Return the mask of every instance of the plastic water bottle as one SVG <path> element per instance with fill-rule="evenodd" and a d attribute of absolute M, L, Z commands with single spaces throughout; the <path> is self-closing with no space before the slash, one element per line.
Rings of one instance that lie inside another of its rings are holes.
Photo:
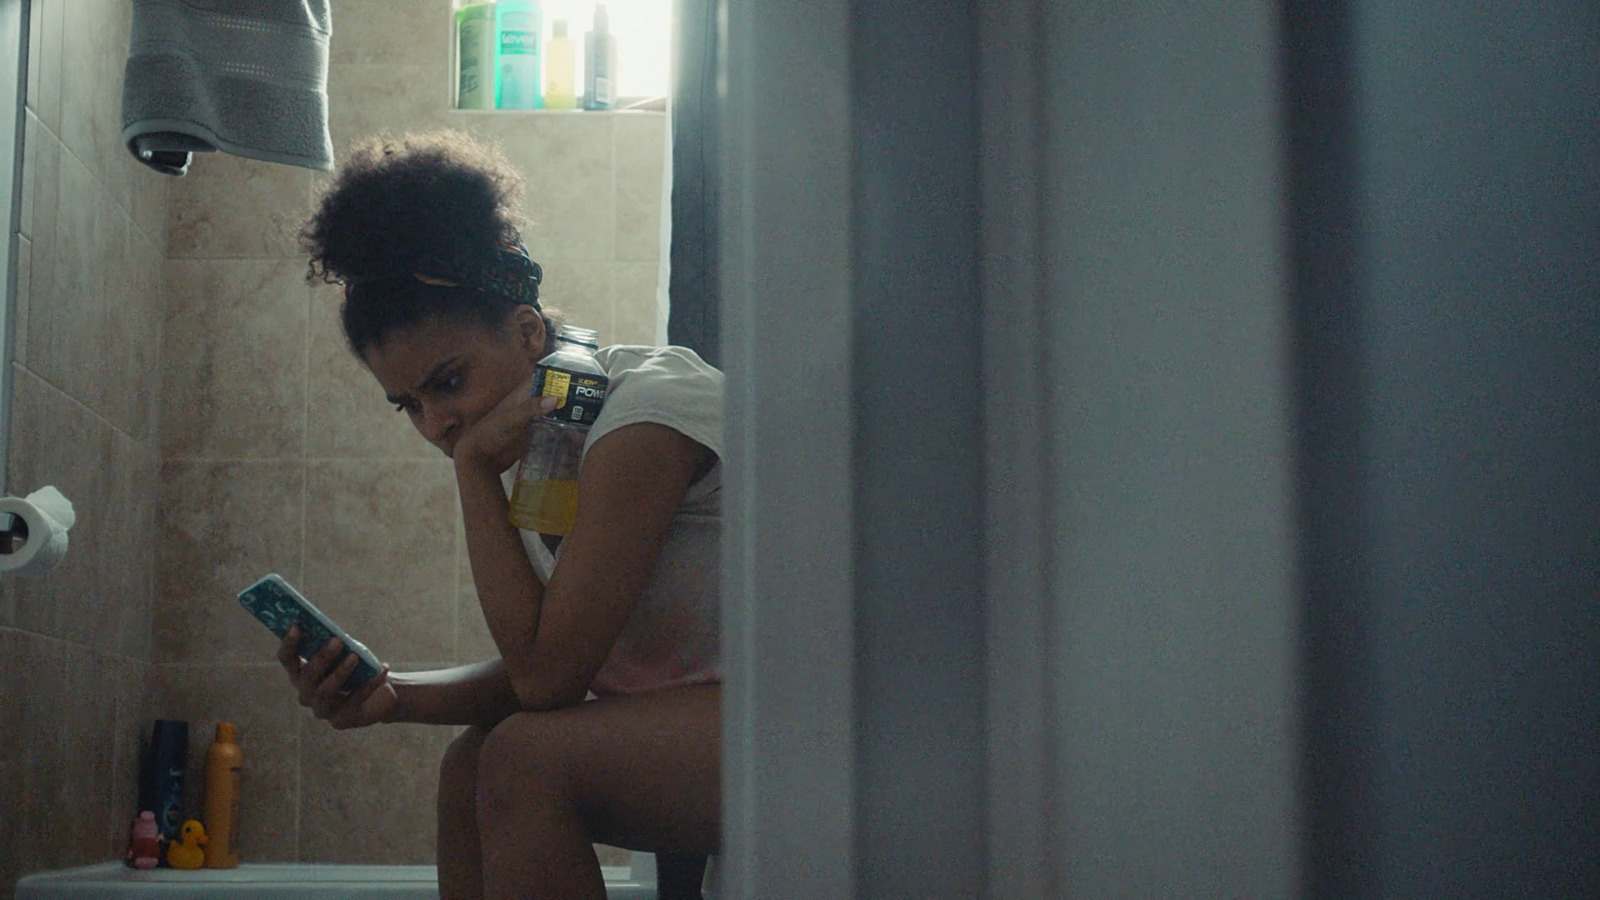
<path fill-rule="evenodd" d="M 555 350 L 537 362 L 533 395 L 555 397 L 558 405 L 530 427 L 530 443 L 519 465 L 510 503 L 509 520 L 517 528 L 553 535 L 570 535 L 576 518 L 579 467 L 587 434 L 601 412 L 610 382 L 593 353 L 599 348 L 597 331 L 568 326 L 559 334 Z"/>

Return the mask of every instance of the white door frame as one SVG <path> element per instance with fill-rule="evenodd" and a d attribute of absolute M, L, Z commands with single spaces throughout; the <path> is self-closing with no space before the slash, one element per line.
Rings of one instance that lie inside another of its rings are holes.
<path fill-rule="evenodd" d="M 853 503 L 851 370 L 850 115 L 848 88 L 849 3 L 838 1 L 802 4 L 730 2 L 723 3 L 721 109 L 722 350 L 727 376 L 723 642 L 725 668 L 723 893 L 729 897 L 853 897 L 854 741 Z"/>
<path fill-rule="evenodd" d="M 864 0 L 793 4 L 725 1 L 722 79 L 722 307 L 729 418 L 724 628 L 728 677 L 724 724 L 725 895 L 730 898 L 944 896 L 1290 896 L 1295 883 L 1292 526 L 1288 479 L 1287 380 L 1273 7 L 1263 4 L 1186 7 L 1028 2 L 971 5 Z M 886 442 L 879 391 L 903 391 L 909 405 L 929 400 L 923 379 L 941 380 L 956 404 L 981 400 L 981 435 L 939 409 L 902 417 L 888 436 L 921 442 L 980 471 L 970 495 L 978 515 L 933 497 L 930 517 L 905 499 L 905 476 L 882 465 L 905 447 Z M 904 263 L 943 254 L 972 294 L 952 319 L 947 296 L 885 304 L 897 276 L 926 287 Z M 941 591 L 927 580 L 927 534 L 946 536 L 953 521 L 974 529 L 947 552 L 982 554 L 978 580 Z M 929 335 L 907 310 L 969 327 L 933 336 L 970 369 L 913 368 L 885 334 Z M 927 193 L 944 193 L 976 227 L 925 216 Z M 944 164 L 924 188 L 884 165 L 920 169 L 919 149 Z M 1168 134 L 1199 134 L 1228 152 L 1185 155 Z M 949 16 L 974 15 L 966 44 L 947 31 Z M 894 566 L 907 588 L 928 595 L 923 608 L 895 594 Z M 923 672 L 937 689 L 895 678 L 897 666 Z M 929 114 L 928 95 L 949 99 L 949 119 Z M 884 514 L 884 496 L 907 510 L 898 528 Z M 970 678 L 951 691 L 939 662 Z M 962 733 L 930 739 L 929 718 Z M 1173 47 L 1184 47 L 1182 79 L 1172 79 Z M 1205 340 L 1194 340 L 1194 315 L 1209 316 Z M 903 786 L 937 786 L 936 803 Z M 955 787 L 922 777 L 944 768 Z"/>
<path fill-rule="evenodd" d="M 4 247 L 0 247 L 0 493 L 4 492 L 7 480 L 10 416 L 12 343 L 15 331 L 19 240 L 23 154 L 19 152 L 25 131 L 26 76 L 28 61 L 29 5 L 27 0 L 0 0 L 0 46 L 16 49 L 15 65 L 0 66 L 0 212 L 6 219 Z"/>

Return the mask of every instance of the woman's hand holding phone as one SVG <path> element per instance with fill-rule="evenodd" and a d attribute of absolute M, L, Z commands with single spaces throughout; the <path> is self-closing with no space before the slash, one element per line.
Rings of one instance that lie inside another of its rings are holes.
<path fill-rule="evenodd" d="M 308 659 L 299 657 L 298 649 L 302 636 L 299 625 L 294 625 L 286 632 L 277 653 L 277 659 L 284 668 L 296 690 L 299 703 L 312 710 L 316 717 L 329 722 L 332 727 L 339 730 L 363 727 L 392 720 L 398 710 L 398 697 L 388 677 L 389 670 L 386 665 L 377 676 L 371 678 L 353 692 L 339 690 L 359 662 L 356 654 L 344 652 L 344 646 L 338 638 L 331 639 Z"/>

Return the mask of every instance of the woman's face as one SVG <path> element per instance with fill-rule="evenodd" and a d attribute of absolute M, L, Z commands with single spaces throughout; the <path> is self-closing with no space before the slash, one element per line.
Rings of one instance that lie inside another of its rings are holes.
<path fill-rule="evenodd" d="M 546 344 L 543 321 L 531 306 L 516 306 L 499 329 L 473 322 L 433 317 L 416 326 L 394 330 L 365 352 L 364 361 L 398 411 L 406 413 L 420 434 L 449 457 L 460 435 L 531 376 Z"/>

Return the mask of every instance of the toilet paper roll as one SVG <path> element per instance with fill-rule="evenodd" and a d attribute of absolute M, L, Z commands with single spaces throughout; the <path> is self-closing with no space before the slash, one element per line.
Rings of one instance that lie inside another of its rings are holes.
<path fill-rule="evenodd" d="M 54 568 L 66 554 L 68 547 L 68 532 L 75 521 L 75 512 L 71 502 L 54 487 L 48 486 L 29 494 L 26 498 L 4 497 L 0 502 L 0 573 L 14 573 L 21 576 L 43 575 Z"/>

